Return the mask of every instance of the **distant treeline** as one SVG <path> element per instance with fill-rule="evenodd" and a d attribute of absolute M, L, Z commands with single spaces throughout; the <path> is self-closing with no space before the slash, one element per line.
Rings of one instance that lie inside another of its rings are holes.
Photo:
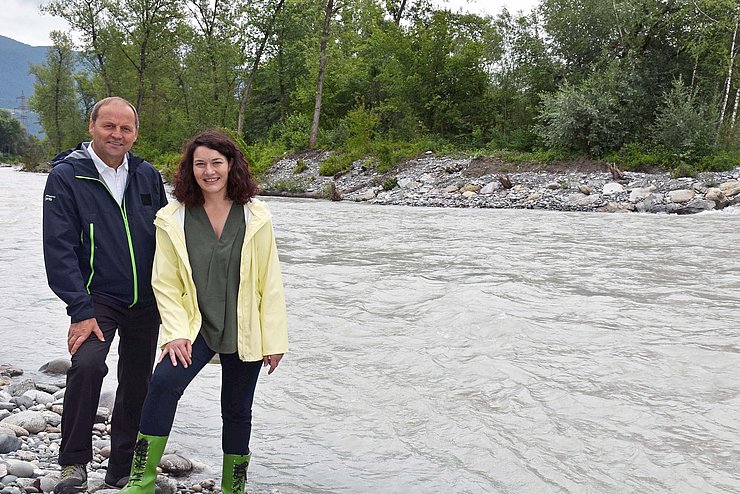
<path fill-rule="evenodd" d="M 258 168 L 286 151 L 314 147 L 341 151 L 327 174 L 342 170 L 356 157 L 373 156 L 379 166 L 387 167 L 402 157 L 426 148 L 484 153 L 505 150 L 527 153 L 544 160 L 576 154 L 616 161 L 627 167 L 652 166 L 679 167 L 683 170 L 725 169 L 740 163 L 740 129 L 737 123 L 740 77 L 738 67 L 740 7 L 736 0 L 544 0 L 528 15 L 504 11 L 492 18 L 434 8 L 428 0 L 51 0 L 42 10 L 68 20 L 70 33 L 55 32 L 46 62 L 31 69 L 37 80 L 31 106 L 41 117 L 48 154 L 86 139 L 87 117 L 95 101 L 110 94 L 128 98 L 140 111 L 141 126 L 137 152 L 163 165 L 172 165 L 184 139 L 202 128 L 224 128 L 240 139 Z M 78 69 L 80 52 L 86 69 Z M 71 34 L 82 43 L 73 45 Z"/>

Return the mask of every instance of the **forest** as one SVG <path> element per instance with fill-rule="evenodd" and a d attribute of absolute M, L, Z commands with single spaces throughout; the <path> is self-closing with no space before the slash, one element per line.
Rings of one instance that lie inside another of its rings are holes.
<path fill-rule="evenodd" d="M 202 128 L 221 128 L 238 139 L 258 173 L 284 154 L 309 148 L 334 151 L 321 172 L 329 176 L 347 169 L 354 160 L 366 158 L 385 170 L 404 159 L 429 149 L 439 153 L 465 153 L 539 162 L 585 157 L 616 163 L 626 169 L 664 169 L 682 176 L 740 166 L 740 127 L 737 122 L 740 82 L 738 62 L 740 5 L 736 0 L 543 0 L 529 13 L 502 11 L 491 17 L 459 12 L 416 0 L 50 0 L 40 9 L 69 21 L 70 32 L 52 32 L 53 45 L 45 63 L 30 68 L 37 81 L 30 106 L 38 113 L 45 133 L 45 141 L 25 147 L 31 159 L 50 156 L 87 138 L 87 119 L 95 101 L 110 94 L 125 97 L 137 107 L 141 118 L 140 137 L 133 151 L 165 169 L 173 167 L 184 140 Z"/>

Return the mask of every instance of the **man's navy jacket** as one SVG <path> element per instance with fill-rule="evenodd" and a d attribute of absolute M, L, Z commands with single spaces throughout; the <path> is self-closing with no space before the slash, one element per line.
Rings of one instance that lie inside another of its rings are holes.
<path fill-rule="evenodd" d="M 126 307 L 154 304 L 154 298 L 151 286 L 151 275 L 155 243 L 155 229 L 153 223 L 156 212 L 168 202 L 161 175 L 151 164 L 136 156 L 128 154 L 128 178 L 122 203 L 118 204 L 99 174 L 86 148 L 89 144 L 85 143 L 54 157 L 44 192 L 43 221 L 43 250 L 49 286 L 66 304 L 72 323 L 95 317 L 91 294 Z"/>

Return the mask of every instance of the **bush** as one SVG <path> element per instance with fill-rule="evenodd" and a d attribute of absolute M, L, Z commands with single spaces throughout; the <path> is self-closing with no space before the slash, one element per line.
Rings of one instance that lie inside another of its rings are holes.
<path fill-rule="evenodd" d="M 671 172 L 671 177 L 675 179 L 675 178 L 688 177 L 695 178 L 698 174 L 698 170 L 694 167 L 682 160 Z"/>
<path fill-rule="evenodd" d="M 740 167 L 740 151 L 721 151 L 714 154 L 704 157 L 699 161 L 698 166 L 702 171 L 715 172 L 730 171 L 736 167 Z"/>
<path fill-rule="evenodd" d="M 339 173 L 343 173 L 349 171 L 351 168 L 352 163 L 361 157 L 353 153 L 347 152 L 337 152 L 326 158 L 319 168 L 319 174 L 322 176 L 333 176 Z"/>
<path fill-rule="evenodd" d="M 667 169 L 675 159 L 667 150 L 663 149 L 643 143 L 631 143 L 623 146 L 615 153 L 608 155 L 605 160 L 616 164 L 624 170 L 637 171 L 645 170 L 651 167 L 657 167 L 661 169 Z"/>
<path fill-rule="evenodd" d="M 658 108 L 652 131 L 652 135 L 656 144 L 671 151 L 676 156 L 680 156 L 691 162 L 696 162 L 703 156 L 709 154 L 716 136 L 715 125 L 716 120 L 709 109 L 704 107 L 697 101 L 696 93 L 684 85 L 681 79 L 673 80 L 673 87 L 668 93 L 664 93 L 662 106 Z"/>
<path fill-rule="evenodd" d="M 243 151 L 252 171 L 256 175 L 260 175 L 264 173 L 285 154 L 286 150 L 281 142 L 276 142 L 269 141 L 265 142 L 259 142 L 244 148 Z"/>
<path fill-rule="evenodd" d="M 299 174 L 303 172 L 308 169 L 308 166 L 304 160 L 298 160 L 295 167 L 293 171 L 294 174 Z"/>
<path fill-rule="evenodd" d="M 280 192 L 301 193 L 306 192 L 306 187 L 301 181 L 286 179 L 275 181 L 272 187 L 275 190 Z"/>
<path fill-rule="evenodd" d="M 272 142 L 278 142 L 283 144 L 285 148 L 292 150 L 304 149 L 308 147 L 309 135 L 312 122 L 312 116 L 308 114 L 289 114 L 282 123 L 278 123 L 271 128 L 269 132 L 269 140 Z"/>
<path fill-rule="evenodd" d="M 152 164 L 160 170 L 165 181 L 171 183 L 177 170 L 181 156 L 181 153 L 164 153 L 152 161 Z"/>
<path fill-rule="evenodd" d="M 382 185 L 383 190 L 387 191 L 393 189 L 398 186 L 398 182 L 397 177 L 393 176 L 395 177 L 390 177 L 385 179 Z"/>

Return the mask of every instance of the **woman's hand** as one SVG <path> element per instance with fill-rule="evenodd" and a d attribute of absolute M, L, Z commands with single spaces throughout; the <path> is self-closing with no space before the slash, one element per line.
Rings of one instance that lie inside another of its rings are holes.
<path fill-rule="evenodd" d="M 284 354 L 276 354 L 274 355 L 268 355 L 263 357 L 263 367 L 269 366 L 268 375 L 273 373 L 279 364 Z"/>
<path fill-rule="evenodd" d="M 171 341 L 165 344 L 158 359 L 158 363 L 162 361 L 167 354 L 169 357 L 173 366 L 177 366 L 178 359 L 186 369 L 192 362 L 191 358 L 192 354 L 192 346 L 191 341 L 185 338 L 179 338 Z"/>

